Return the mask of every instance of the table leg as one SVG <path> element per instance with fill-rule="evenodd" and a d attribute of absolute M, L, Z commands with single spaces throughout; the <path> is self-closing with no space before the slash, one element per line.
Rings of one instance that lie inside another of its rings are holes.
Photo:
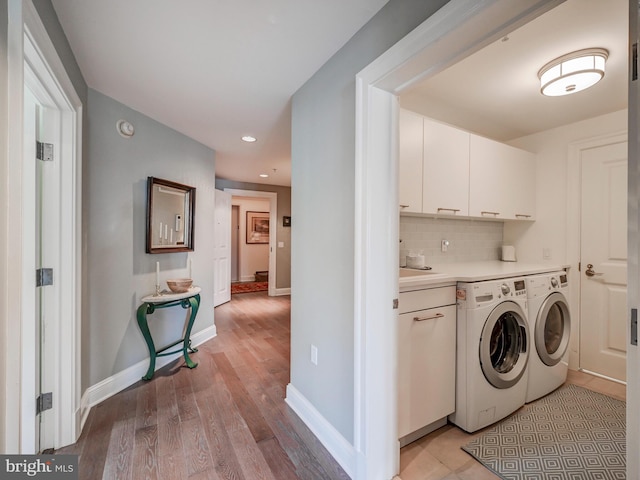
<path fill-rule="evenodd" d="M 200 294 L 191 297 L 185 301 L 183 305 L 186 308 L 191 307 L 190 315 L 185 334 L 183 344 L 183 353 L 187 366 L 192 369 L 199 365 L 191 360 L 188 353 L 190 349 L 193 352 L 197 352 L 197 349 L 191 347 L 190 334 L 199 308 L 200 300 Z"/>
<path fill-rule="evenodd" d="M 144 380 L 149 380 L 152 378 L 155 371 L 156 349 L 149 330 L 147 320 L 147 313 L 153 313 L 154 308 L 151 304 L 143 303 L 137 310 L 137 321 L 146 343 L 149 350 L 150 358 L 150 364 L 147 373 L 141 378 Z"/>

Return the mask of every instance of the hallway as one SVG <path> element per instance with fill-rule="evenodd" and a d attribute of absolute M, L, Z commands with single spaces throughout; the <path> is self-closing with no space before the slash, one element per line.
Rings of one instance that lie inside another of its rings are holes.
<path fill-rule="evenodd" d="M 80 479 L 189 479 L 280 480 L 307 479 L 311 480 L 348 479 L 346 474 L 283 400 L 289 378 L 290 296 L 268 297 L 266 292 L 234 294 L 231 301 L 215 309 L 217 337 L 203 344 L 191 358 L 200 364 L 193 371 L 184 367 L 182 357 L 157 371 L 152 381 L 137 383 L 93 408 L 78 443 L 55 452 L 79 454 Z"/>

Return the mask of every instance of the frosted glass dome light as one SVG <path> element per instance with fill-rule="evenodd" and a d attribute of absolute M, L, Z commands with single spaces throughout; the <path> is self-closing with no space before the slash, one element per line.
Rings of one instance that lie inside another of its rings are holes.
<path fill-rule="evenodd" d="M 608 57 L 608 51 L 604 49 L 592 48 L 571 53 L 553 60 L 540 69 L 538 76 L 540 80 L 542 94 L 548 96 L 561 96 L 579 92 L 594 85 L 604 77 L 605 71 L 605 64 Z"/>

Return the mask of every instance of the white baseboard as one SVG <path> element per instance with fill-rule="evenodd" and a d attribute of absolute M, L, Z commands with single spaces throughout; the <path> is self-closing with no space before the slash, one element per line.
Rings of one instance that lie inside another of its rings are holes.
<path fill-rule="evenodd" d="M 276 290 L 275 288 L 275 292 L 274 296 L 280 296 L 291 295 L 291 288 L 277 288 Z"/>
<path fill-rule="evenodd" d="M 301 419 L 320 441 L 334 458 L 351 478 L 353 478 L 356 470 L 356 452 L 354 446 L 349 443 L 315 408 L 292 384 L 288 384 L 286 388 L 286 396 L 285 401 Z"/>
<path fill-rule="evenodd" d="M 149 368 L 149 359 L 147 358 L 128 368 L 111 376 L 92 386 L 87 389 L 82 396 L 81 403 L 81 424 L 83 427 L 89 413 L 90 408 L 94 406 L 139 381 Z M 195 347 L 215 337 L 217 333 L 215 324 L 196 333 L 191 336 L 191 344 Z M 161 357 L 157 357 L 155 368 L 156 371 L 182 355 L 180 351 L 174 355 Z"/>

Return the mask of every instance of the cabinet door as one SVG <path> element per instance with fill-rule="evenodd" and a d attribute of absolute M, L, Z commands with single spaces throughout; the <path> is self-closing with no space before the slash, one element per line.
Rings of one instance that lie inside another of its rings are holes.
<path fill-rule="evenodd" d="M 507 195 L 506 191 L 510 188 L 509 172 L 505 168 L 504 150 L 502 144 L 489 139 L 472 134 L 470 140 L 470 176 L 469 199 L 469 216 L 504 219 L 507 215 L 504 199 Z"/>
<path fill-rule="evenodd" d="M 469 215 L 476 217 L 503 219 L 533 219 L 535 211 L 535 156 L 529 152 L 492 140 L 472 134 L 470 142 L 470 177 L 469 200 Z"/>
<path fill-rule="evenodd" d="M 398 418 L 398 433 L 400 438 L 443 418 L 455 411 L 456 313 L 455 304 L 416 312 L 406 313 L 399 315 L 399 333 L 398 337 L 399 365 Z"/>
<path fill-rule="evenodd" d="M 423 168 L 423 117 L 410 111 L 400 109 L 399 119 L 399 201 L 401 213 L 422 213 L 422 194 L 423 188 L 422 184 Z"/>
<path fill-rule="evenodd" d="M 513 218 L 519 220 L 535 220 L 536 194 L 536 156 L 529 152 L 519 149 L 511 147 L 511 155 L 509 156 L 512 182 L 510 196 L 512 201 L 510 211 Z"/>
<path fill-rule="evenodd" d="M 423 204 L 422 209 L 423 213 L 464 216 L 468 215 L 469 195 L 469 133 L 435 121 L 424 118 L 424 149 Z"/>

